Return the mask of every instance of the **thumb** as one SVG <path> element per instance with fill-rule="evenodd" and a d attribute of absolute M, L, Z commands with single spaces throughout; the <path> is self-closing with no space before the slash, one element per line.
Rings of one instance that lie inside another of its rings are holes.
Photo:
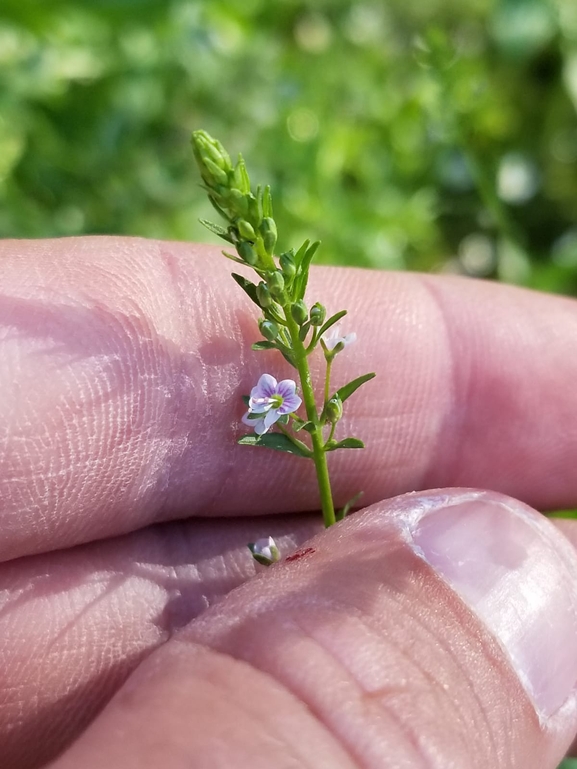
<path fill-rule="evenodd" d="M 577 727 L 577 650 L 577 560 L 571 546 L 549 522 L 519 502 L 488 492 L 454 490 L 404 496 L 378 504 L 310 540 L 309 546 L 232 593 L 145 661 L 80 740 L 54 765 L 53 769 L 158 767 L 276 767 L 350 769 L 422 767 L 554 769 L 568 747 Z"/>

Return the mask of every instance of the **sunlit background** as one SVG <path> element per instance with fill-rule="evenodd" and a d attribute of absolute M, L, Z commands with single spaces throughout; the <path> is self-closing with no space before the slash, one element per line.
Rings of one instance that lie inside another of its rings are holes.
<path fill-rule="evenodd" d="M 232 152 L 242 151 L 256 180 L 273 184 L 282 248 L 307 237 L 321 238 L 323 261 L 379 268 L 460 272 L 577 294 L 577 1 L 569 0 L 372 0 L 273 0 L 76 0 L 2 0 L 0 15 L 0 236 L 34 237 L 113 233 L 177 239 L 214 240 L 196 221 L 209 213 L 190 158 L 189 131 L 202 126 L 219 137 Z"/>

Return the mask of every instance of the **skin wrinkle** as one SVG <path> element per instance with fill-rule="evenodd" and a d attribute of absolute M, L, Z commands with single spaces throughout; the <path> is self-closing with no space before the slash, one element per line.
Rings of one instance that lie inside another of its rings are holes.
<path fill-rule="evenodd" d="M 446 722 L 455 725 L 460 719 L 460 712 L 455 712 L 457 705 L 451 701 L 450 694 L 434 671 L 429 671 L 421 662 L 410 646 L 405 649 L 386 636 L 387 627 L 382 621 L 378 621 L 376 616 L 358 610 L 355 606 L 344 602 L 340 598 L 333 601 L 331 609 L 341 610 L 347 620 L 354 617 L 360 621 L 365 628 L 370 629 L 375 638 L 381 638 L 382 644 L 389 642 L 389 648 L 393 649 L 405 662 L 401 667 L 404 673 L 410 675 L 412 670 L 418 671 L 428 685 L 422 688 L 424 692 L 432 691 L 443 698 L 451 711 L 451 715 L 445 718 Z M 421 647 L 434 644 L 444 650 L 452 665 L 463 679 L 470 679 L 470 671 L 461 659 L 452 654 L 450 647 L 441 636 L 432 634 L 427 624 L 422 621 L 417 610 L 405 601 L 402 606 L 402 612 L 412 628 L 417 626 L 427 639 Z M 474 722 L 467 731 L 468 734 L 483 734 L 485 743 L 488 736 L 491 744 L 491 761 L 488 765 L 497 765 L 499 753 L 487 712 L 474 685 L 469 690 L 477 706 L 481 729 Z M 420 733 L 408 724 L 403 724 L 394 710 L 393 704 L 385 701 L 384 705 L 391 716 L 406 735 L 411 745 L 416 749 L 423 760 L 423 766 L 432 767 L 420 738 Z M 390 686 L 368 692 L 363 692 L 363 686 L 359 683 L 362 698 L 369 700 L 379 700 L 382 695 L 392 691 Z M 337 659 L 354 679 L 358 678 L 342 656 L 337 657 L 333 642 L 331 650 L 323 646 L 333 659 Z M 315 639 L 313 622 L 312 633 L 306 624 L 294 617 L 293 621 L 310 637 Z M 456 599 L 460 611 L 470 614 L 471 622 L 475 621 L 472 613 L 460 600 Z M 411 680 L 411 686 L 405 685 L 405 689 L 413 698 L 415 693 L 415 682 Z M 430 568 L 424 567 L 430 575 L 430 581 L 435 581 L 436 576 Z M 361 636 L 357 628 L 355 635 L 360 642 Z M 397 597 L 392 593 L 389 599 L 395 602 Z M 444 678 L 451 678 L 443 668 Z M 491 654 L 490 643 L 485 652 Z M 446 757 L 444 757 L 442 767 L 446 767 Z M 401 601 L 396 604 L 401 608 Z M 450 594 L 445 597 L 452 598 Z"/>
<path fill-rule="evenodd" d="M 412 627 L 416 626 L 422 632 L 429 637 L 429 642 L 443 649 L 460 676 L 467 678 L 470 674 L 465 664 L 451 652 L 450 646 L 438 635 L 433 636 L 413 606 L 404 602 L 402 606 L 402 612 L 406 617 L 410 617 L 410 623 Z M 419 661 L 417 657 L 411 657 L 410 651 L 397 646 L 396 650 L 408 664 L 402 668 L 407 671 L 411 666 L 415 666 L 420 673 L 432 686 L 432 691 L 439 691 L 441 695 L 450 696 L 445 688 L 441 679 L 432 671 L 428 671 Z M 472 725 L 469 733 L 489 735 L 494 757 L 498 755 L 498 751 L 486 710 L 474 685 L 470 690 L 478 707 L 482 728 Z M 364 626 L 370 629 L 376 637 L 387 631 L 386 624 L 379 620 L 373 615 L 365 614 L 355 611 L 355 607 L 349 603 L 342 603 L 343 614 L 348 618 L 353 615 L 363 622 Z M 460 611 L 464 611 L 470 615 L 470 621 L 474 622 L 474 615 L 460 600 L 456 599 Z M 392 592 L 389 599 L 401 609 L 401 600 Z M 446 719 L 448 723 L 455 724 L 458 720 L 459 713 L 452 713 L 451 717 Z M 425 566 L 424 569 L 431 581 L 435 579 L 435 575 L 431 568 Z M 371 692 L 368 697 L 376 696 L 377 692 Z M 335 606 L 341 606 L 340 601 L 335 601 Z M 450 678 L 443 669 L 444 678 Z"/>
<path fill-rule="evenodd" d="M 228 652 L 185 639 L 181 636 L 177 636 L 170 650 L 170 654 L 179 654 L 179 645 L 187 658 L 194 648 L 200 649 L 202 654 L 208 654 L 220 660 L 224 659 L 236 666 L 241 666 L 251 670 L 249 677 L 255 680 L 254 690 L 256 698 L 258 691 L 260 685 L 264 693 L 272 687 L 283 692 L 295 705 L 314 721 L 316 727 L 322 731 L 328 740 L 338 745 L 339 751 L 350 760 L 351 769 L 357 765 L 353 751 L 345 744 L 340 735 L 336 734 L 321 713 L 317 711 L 312 703 L 305 700 L 284 680 L 251 661 Z M 310 766 L 310 769 L 316 768 L 317 764 L 310 764 L 298 764 L 305 769 Z M 288 750 L 291 751 L 292 746 L 287 745 Z"/>
<path fill-rule="evenodd" d="M 454 401 L 442 430 L 439 448 L 432 455 L 430 471 L 424 478 L 423 485 L 461 485 L 465 478 L 468 485 L 487 486 L 485 479 L 497 463 L 508 469 L 507 479 L 500 479 L 499 491 L 527 500 L 528 480 L 534 475 L 526 473 L 537 441 L 544 458 L 552 441 L 554 450 L 558 452 L 559 434 L 555 421 L 562 428 L 565 442 L 577 444 L 577 433 L 572 416 L 575 408 L 567 408 L 565 417 L 558 414 L 566 403 L 557 403 L 551 398 L 536 398 L 535 393 L 555 392 L 558 387 L 558 371 L 568 360 L 562 347 L 568 333 L 567 321 L 576 322 L 565 310 L 576 305 L 574 301 L 559 297 L 549 305 L 547 295 L 533 295 L 512 286 L 510 290 L 518 311 L 511 316 L 507 294 L 493 291 L 491 285 L 481 281 L 476 286 L 450 278 L 443 282 L 423 276 L 441 311 L 449 338 L 453 364 Z M 534 360 L 539 361 L 547 355 L 549 366 L 539 365 L 540 388 L 535 388 L 529 367 L 527 378 L 517 376 L 515 389 L 510 386 L 511 368 L 519 351 L 532 351 Z M 541 495 L 546 497 L 549 490 L 562 489 L 567 483 L 567 468 L 554 461 L 549 468 Z M 478 294 L 477 303 L 482 302 L 493 324 L 473 323 L 477 310 L 473 301 L 454 301 L 458 296 L 449 289 L 462 282 L 462 293 Z M 548 510 L 563 503 L 552 505 L 537 499 L 530 499 L 531 505 Z M 555 322 L 556 314 L 565 328 L 562 336 L 553 329 L 560 328 Z M 491 451 L 478 451 L 487 445 Z M 490 420 L 485 412 L 490 405 Z M 532 419 L 537 412 L 539 421 Z"/>

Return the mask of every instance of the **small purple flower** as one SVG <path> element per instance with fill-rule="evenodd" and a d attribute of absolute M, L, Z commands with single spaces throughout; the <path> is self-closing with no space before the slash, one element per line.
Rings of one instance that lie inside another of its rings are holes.
<path fill-rule="evenodd" d="M 278 382 L 272 375 L 264 373 L 260 378 L 256 386 L 252 388 L 249 401 L 249 411 L 242 417 L 242 421 L 253 428 L 258 436 L 267 432 L 282 416 L 296 411 L 303 401 L 296 393 L 296 383 L 292 380 L 288 379 Z"/>
<path fill-rule="evenodd" d="M 332 352 L 339 345 L 339 351 L 350 344 L 354 343 L 357 338 L 356 332 L 352 332 L 344 336 L 340 336 L 340 327 L 337 326 L 322 335 L 322 339 L 328 351 Z"/>

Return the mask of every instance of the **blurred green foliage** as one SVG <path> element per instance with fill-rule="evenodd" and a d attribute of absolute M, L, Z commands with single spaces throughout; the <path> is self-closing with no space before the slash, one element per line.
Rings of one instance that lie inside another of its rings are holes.
<path fill-rule="evenodd" d="M 0 11 L 0 236 L 33 237 L 91 233 L 115 233 L 174 239 L 217 240 L 197 223 L 200 216 L 212 216 L 199 186 L 189 147 L 189 131 L 201 126 L 244 155 L 255 180 L 272 183 L 283 248 L 309 237 L 323 240 L 320 260 L 364 266 L 463 272 L 577 294 L 577 3 L 573 0 L 420 0 L 193 0 L 2 0 Z"/>

